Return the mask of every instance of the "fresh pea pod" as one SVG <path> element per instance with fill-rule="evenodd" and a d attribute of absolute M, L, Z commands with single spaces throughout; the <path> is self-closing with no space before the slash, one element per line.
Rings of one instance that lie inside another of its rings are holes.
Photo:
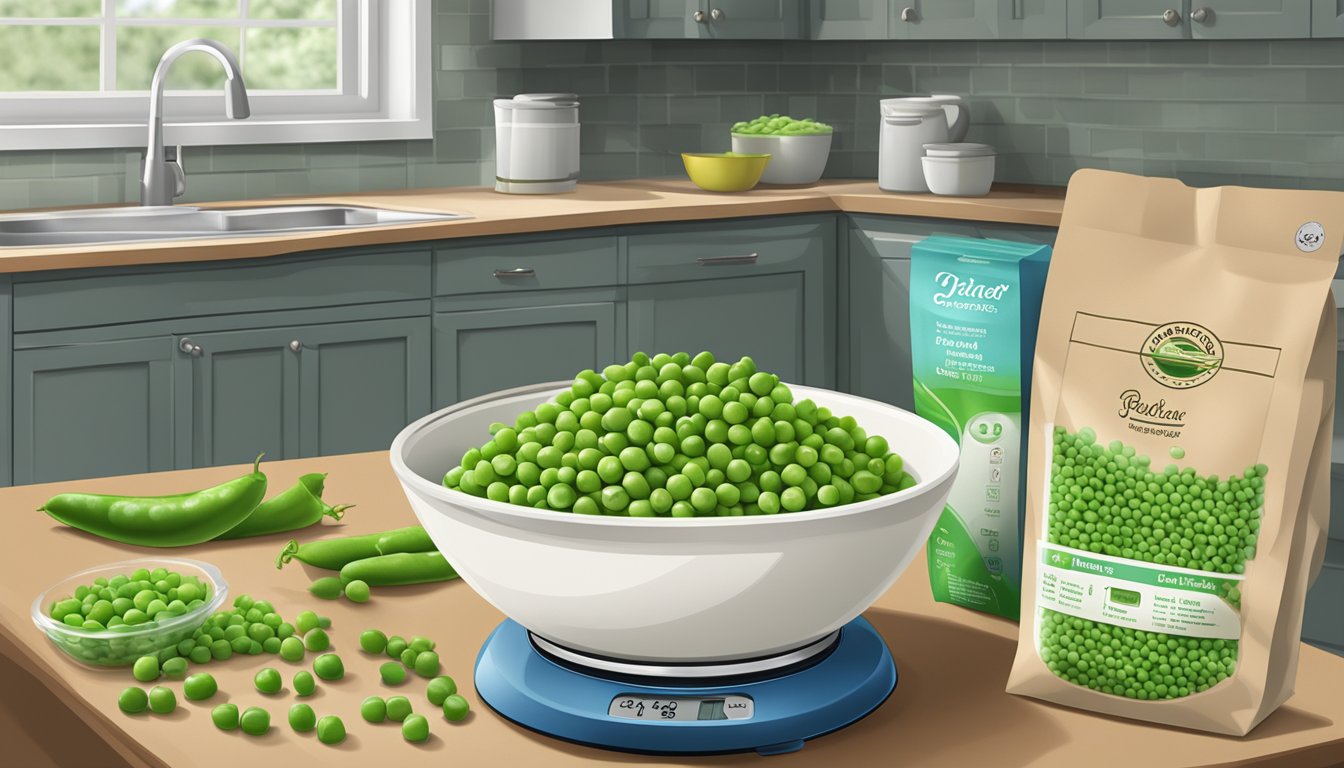
<path fill-rule="evenodd" d="M 300 544 L 295 540 L 290 540 L 277 558 L 275 567 L 280 568 L 295 558 L 309 565 L 330 570 L 339 570 L 346 564 L 354 561 L 402 551 L 428 551 L 434 548 L 427 536 L 420 537 L 413 535 L 416 531 L 423 535 L 423 530 L 419 525 L 405 528 L 357 536 L 315 541 Z M 379 544 L 382 539 L 388 539 L 389 551 L 380 550 Z M 394 549 L 397 547 L 412 547 L 412 549 Z"/>
<path fill-rule="evenodd" d="M 134 497 L 78 493 L 59 494 L 38 508 L 60 522 L 106 539 L 139 546 L 166 547 L 188 546 L 211 540 L 236 526 L 250 515 L 265 496 L 267 477 L 259 470 L 260 454 L 256 459 L 251 473 L 219 485 L 193 493 L 156 497 Z"/>
<path fill-rule="evenodd" d="M 446 581 L 458 578 L 458 574 L 440 552 L 400 553 L 384 555 L 353 561 L 340 569 L 341 581 L 348 583 L 355 580 L 362 581 L 371 586 L 393 586 Z"/>
<path fill-rule="evenodd" d="M 328 506 L 321 498 L 326 474 L 313 473 L 302 476 L 295 485 L 278 495 L 259 504 L 249 516 L 235 527 L 220 535 L 217 539 L 233 539 L 270 534 L 304 528 L 317 524 L 326 515 L 340 521 L 345 510 L 355 505 Z"/>

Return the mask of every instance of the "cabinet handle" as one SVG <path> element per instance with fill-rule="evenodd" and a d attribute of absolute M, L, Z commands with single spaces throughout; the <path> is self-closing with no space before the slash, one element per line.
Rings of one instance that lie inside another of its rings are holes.
<path fill-rule="evenodd" d="M 183 352 L 189 354 L 194 357 L 200 357 L 203 353 L 203 348 L 195 343 L 189 338 L 183 337 L 179 343 L 179 349 Z"/>
<path fill-rule="evenodd" d="M 705 23 L 706 17 L 704 12 L 700 10 L 695 10 L 692 15 L 693 20 L 697 23 Z"/>
<path fill-rule="evenodd" d="M 505 278 L 530 277 L 535 276 L 535 270 L 531 268 L 520 267 L 506 270 L 494 270 L 492 275 L 496 278 Z"/>
<path fill-rule="evenodd" d="M 913 22 L 917 20 L 917 11 L 912 7 L 906 7 L 901 10 L 900 19 L 903 22 Z"/>
<path fill-rule="evenodd" d="M 720 21 L 724 19 L 724 14 L 722 10 L 717 8 L 713 8 L 710 12 L 710 18 L 714 21 Z"/>
<path fill-rule="evenodd" d="M 749 254 L 743 255 L 712 257 L 700 257 L 696 259 L 698 265 L 705 266 L 727 265 L 740 264 L 754 264 L 758 260 L 759 254 L 755 252 Z"/>
<path fill-rule="evenodd" d="M 288 343 L 288 347 L 291 351 L 295 352 L 299 352 L 303 349 L 303 345 L 301 341 L 297 339 L 293 339 Z"/>
<path fill-rule="evenodd" d="M 1211 23 L 1213 20 L 1214 12 L 1210 9 L 1206 7 L 1201 7 L 1194 10 L 1191 14 L 1191 20 L 1197 23 L 1202 24 Z"/>
<path fill-rule="evenodd" d="M 1177 10 L 1171 9 L 1167 9 L 1162 15 L 1162 20 L 1169 26 L 1177 26 L 1181 21 L 1181 15 Z"/>

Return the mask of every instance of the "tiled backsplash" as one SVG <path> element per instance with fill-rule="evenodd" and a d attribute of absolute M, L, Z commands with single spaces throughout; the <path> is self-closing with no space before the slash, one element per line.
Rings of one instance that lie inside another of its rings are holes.
<path fill-rule="evenodd" d="M 973 119 L 969 140 L 993 143 L 1000 149 L 999 181 L 1063 184 L 1077 167 L 1098 167 L 1182 178 L 1192 183 L 1344 188 L 1344 45 L 1340 41 L 992 42 L 631 41 L 491 43 L 488 0 L 434 0 L 435 134 L 433 141 L 187 148 L 188 200 L 237 199 L 330 192 L 492 183 L 494 138 L 491 98 L 521 92 L 572 91 L 582 96 L 582 177 L 589 180 L 679 174 L 679 152 L 727 150 L 730 123 L 775 111 L 834 123 L 837 133 L 828 177 L 876 177 L 879 97 L 948 91 L 970 95 Z M 0 152 L 0 209 L 135 200 L 140 149 L 39 152 Z"/>

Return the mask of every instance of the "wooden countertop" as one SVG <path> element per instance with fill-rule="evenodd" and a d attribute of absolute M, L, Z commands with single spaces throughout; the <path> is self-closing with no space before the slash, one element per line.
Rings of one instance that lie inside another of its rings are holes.
<path fill-rule="evenodd" d="M 477 649 L 502 617 L 462 582 L 377 590 L 369 604 L 316 600 L 305 591 L 311 576 L 296 562 L 278 573 L 271 563 L 287 537 L 282 535 L 175 550 L 145 550 L 106 542 L 59 525 L 34 509 L 57 490 L 153 494 L 196 489 L 239 475 L 243 467 L 225 467 L 0 490 L 7 528 L 0 550 L 6 576 L 0 583 L 0 667 L 0 732 L 7 764 L 36 768 L 45 765 L 264 766 L 442 766 L 723 765 L 766 766 L 755 754 L 697 758 L 657 758 L 603 751 L 556 741 L 512 725 L 480 702 L 470 683 Z M 1016 645 L 1016 624 L 931 601 L 923 558 L 917 558 L 904 576 L 865 614 L 890 644 L 901 678 L 891 698 L 867 719 L 811 742 L 799 753 L 769 758 L 771 767 L 904 765 L 913 767 L 994 765 L 1000 768 L 1221 766 L 1321 767 L 1344 764 L 1344 660 L 1304 645 L 1295 696 L 1245 738 L 1218 736 L 1107 718 L 1005 694 L 1004 687 Z M 128 671 L 94 671 L 76 665 L 46 640 L 29 619 L 29 605 L 36 595 L 74 571 L 154 553 L 200 558 L 222 567 L 232 593 L 270 599 L 288 620 L 309 607 L 333 618 L 333 648 L 346 661 L 346 680 L 319 684 L 319 693 L 308 700 L 319 714 L 339 714 L 347 725 L 348 740 L 332 748 L 288 728 L 289 681 L 298 667 L 271 655 L 238 657 L 201 666 L 220 682 L 221 694 L 206 703 L 187 702 L 177 681 L 166 683 L 179 694 L 179 708 L 172 716 L 125 715 L 116 708 L 118 692 L 135 682 Z M 365 695 L 393 695 L 378 679 L 379 662 L 358 650 L 357 633 L 372 626 L 407 636 L 421 634 L 437 639 L 445 673 L 453 675 L 474 709 L 465 723 L 449 724 L 423 698 L 424 681 L 414 677 L 396 690 L 430 719 L 432 738 L 424 746 L 405 743 L 396 725 L 364 723 L 357 709 Z M 263 464 L 273 490 L 285 488 L 304 472 L 328 471 L 327 500 L 358 504 L 341 524 L 323 525 L 307 537 L 363 533 L 411 524 L 414 518 L 383 452 Z M 266 707 L 272 715 L 271 731 L 260 739 L 215 729 L 209 709 L 223 700 Z M 250 679 L 264 665 L 281 669 L 287 689 L 273 698 L 255 692 Z"/>
<path fill-rule="evenodd" d="M 746 193 L 726 194 L 703 192 L 684 179 L 582 183 L 575 192 L 553 195 L 529 196 L 499 194 L 488 188 L 452 188 L 211 204 L 206 207 L 230 207 L 275 204 L 350 204 L 423 212 L 457 212 L 471 214 L 471 219 L 283 235 L 71 246 L 0 247 L 0 273 L 262 257 L 321 249 L 391 244 L 451 238 L 543 232 L 594 227 L 832 211 L 928 217 L 1058 227 L 1062 210 L 1064 189 L 1053 187 L 998 186 L 986 197 L 964 198 L 885 193 L 872 181 L 825 181 L 806 188 L 759 188 Z"/>

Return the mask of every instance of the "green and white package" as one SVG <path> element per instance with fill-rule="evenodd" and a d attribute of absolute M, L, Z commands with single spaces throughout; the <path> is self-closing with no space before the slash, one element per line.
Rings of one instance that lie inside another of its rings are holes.
<path fill-rule="evenodd" d="M 910 300 L 915 412 L 945 429 L 961 446 L 961 466 L 947 503 L 928 541 L 927 554 L 934 599 L 1015 619 L 1019 617 L 1026 435 L 1023 429 L 1030 393 L 1030 378 L 1041 300 L 1051 247 L 995 240 L 935 236 L 915 244 L 912 254 Z"/>

